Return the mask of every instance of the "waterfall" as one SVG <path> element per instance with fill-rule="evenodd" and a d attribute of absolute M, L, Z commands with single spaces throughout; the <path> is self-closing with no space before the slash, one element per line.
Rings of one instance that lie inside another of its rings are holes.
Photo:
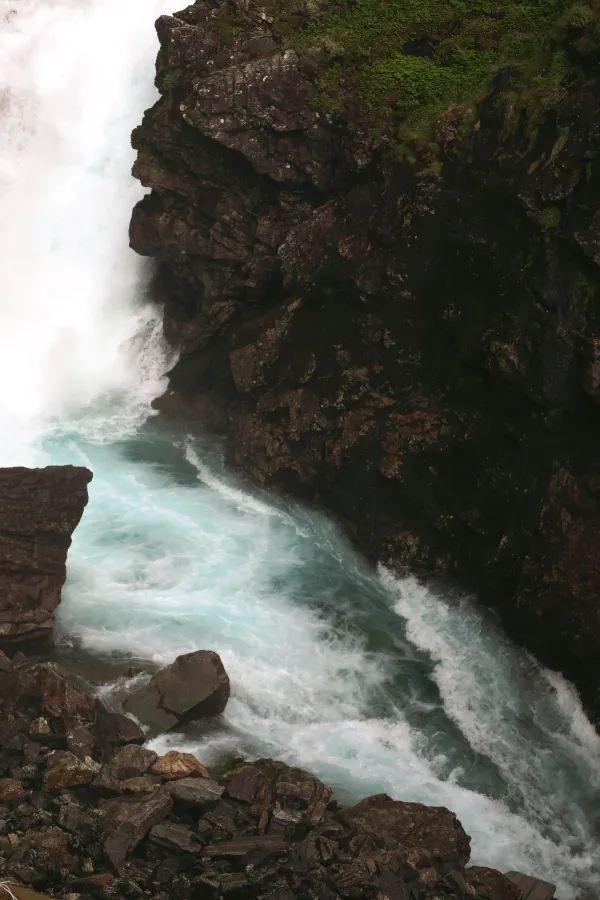
<path fill-rule="evenodd" d="M 129 133 L 153 99 L 154 17 L 165 10 L 163 0 L 22 0 L 3 4 L 0 49 L 2 132 L 0 139 L 0 281 L 3 291 L 0 313 L 0 463 L 6 464 L 82 463 L 94 469 L 90 504 L 74 538 L 58 629 L 63 647 L 104 658 L 117 654 L 157 664 L 193 648 L 213 648 L 222 655 L 232 681 L 232 697 L 220 727 L 157 738 L 156 747 L 186 746 L 211 766 L 231 755 L 270 755 L 307 767 L 330 782 L 343 802 L 374 792 L 453 808 L 471 835 L 474 863 L 524 870 L 557 883 L 561 900 L 590 900 L 600 892 L 599 839 L 600 743 L 570 686 L 509 643 L 492 620 L 463 597 L 444 595 L 414 581 L 371 570 L 325 517 L 291 503 L 256 495 L 223 468 L 218 447 L 202 436 L 171 434 L 144 424 L 152 398 L 163 390 L 169 354 L 162 341 L 159 312 L 148 299 L 152 269 L 127 248 L 129 212 L 142 191 L 130 176 Z"/>

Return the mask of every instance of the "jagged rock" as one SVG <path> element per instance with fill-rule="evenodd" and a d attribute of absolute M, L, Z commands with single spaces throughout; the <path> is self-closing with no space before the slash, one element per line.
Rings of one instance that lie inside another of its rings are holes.
<path fill-rule="evenodd" d="M 84 759 L 93 755 L 95 743 L 95 737 L 91 728 L 84 726 L 75 726 L 66 733 L 66 743 L 67 749 L 80 759 Z"/>
<path fill-rule="evenodd" d="M 93 783 L 95 788 L 115 793 L 129 792 L 134 793 L 153 792 L 161 781 L 160 777 L 149 774 L 145 774 L 149 764 L 156 758 L 156 754 L 136 745 L 127 745 L 124 750 L 129 751 L 124 756 L 120 750 L 110 763 L 104 765 Z M 134 754 L 133 750 L 141 752 Z"/>
<path fill-rule="evenodd" d="M 465 870 L 464 876 L 467 884 L 479 895 L 490 898 L 490 900 L 522 900 L 521 890 L 512 882 L 498 871 L 485 867 L 470 867 Z"/>
<path fill-rule="evenodd" d="M 10 858 L 9 871 L 13 872 L 26 859 L 31 862 L 36 871 L 52 875 L 62 875 L 74 870 L 75 866 L 75 859 L 70 850 L 69 835 L 60 828 L 52 826 L 39 831 L 35 830 L 28 831 L 24 837 L 18 844 L 15 851 Z"/>
<path fill-rule="evenodd" d="M 342 54 L 331 48 L 315 55 L 323 4 L 303 2 L 290 29 L 286 3 L 266 12 L 256 0 L 229 0 L 224 14 L 209 0 L 199 0 L 184 11 L 158 19 L 157 81 L 162 96 L 133 134 L 136 176 L 152 191 L 134 209 L 130 232 L 133 249 L 160 260 L 166 293 L 165 332 L 181 351 L 158 409 L 227 435 L 230 461 L 259 482 L 326 502 L 369 556 L 397 568 L 453 574 L 497 608 L 512 636 L 577 683 L 589 709 L 600 716 L 597 651 L 600 634 L 600 493 L 598 489 L 600 245 L 599 75 L 595 59 L 565 50 L 569 75 L 541 114 L 521 109 L 518 129 L 507 123 L 524 88 L 515 72 L 503 72 L 468 124 L 456 106 L 434 125 L 430 140 L 416 142 L 413 164 L 397 157 L 397 134 L 366 131 L 357 96 L 331 110 L 318 108 L 323 78 L 335 72 Z M 595 46 L 593 15 L 580 38 Z M 390 123 L 399 112 L 390 100 Z"/>
<path fill-rule="evenodd" d="M 314 825 L 318 824 L 323 818 L 326 810 L 332 799 L 332 790 L 317 779 L 297 769 L 286 767 L 281 767 L 275 782 L 275 794 L 278 801 L 278 806 L 290 807 L 301 814 L 301 818 Z M 279 817 L 277 808 L 274 813 L 274 818 Z"/>
<path fill-rule="evenodd" d="M 130 717 L 108 710 L 101 701 L 96 701 L 96 716 L 94 733 L 99 746 L 104 755 L 110 755 L 116 747 L 129 744 L 142 744 L 145 739 L 144 732 L 136 722 Z"/>
<path fill-rule="evenodd" d="M 174 799 L 194 806 L 205 806 L 215 802 L 221 798 L 224 793 L 224 787 L 214 780 L 207 778 L 200 778 L 188 777 L 173 782 L 167 786 L 168 791 Z"/>
<path fill-rule="evenodd" d="M 270 856 L 285 853 L 289 848 L 288 842 L 279 835 L 252 835 L 250 836 L 243 836 L 230 841 L 223 841 L 205 846 L 203 853 L 207 856 L 213 858 L 231 858 L 243 860 L 248 865 L 251 859 L 265 859 Z"/>
<path fill-rule="evenodd" d="M 377 900 L 409 900 L 409 889 L 404 881 L 399 876 L 392 872 L 385 872 L 376 880 L 377 894 Z"/>
<path fill-rule="evenodd" d="M 274 802 L 275 793 L 273 781 L 258 766 L 248 765 L 237 770 L 227 783 L 227 793 L 231 798 L 249 803 L 261 807 L 270 808 Z"/>
<path fill-rule="evenodd" d="M 199 651 L 177 657 L 174 663 L 153 676 L 149 683 L 124 701 L 125 708 L 150 728 L 151 733 L 166 731 L 196 719 L 220 714 L 224 710 L 229 698 L 230 688 L 229 679 L 218 654 L 210 651 Z"/>
<path fill-rule="evenodd" d="M 31 721 L 29 728 L 29 734 L 33 741 L 39 741 L 45 743 L 51 743 L 55 742 L 55 736 L 53 733 L 49 720 L 45 717 L 38 717 Z M 63 735 L 60 735 L 58 741 L 62 742 Z"/>
<path fill-rule="evenodd" d="M 160 823 L 170 812 L 173 802 L 169 794 L 163 791 L 158 791 L 144 800 L 131 800 L 127 799 L 111 801 L 104 808 L 105 825 L 103 845 L 105 853 L 114 867 L 118 870 L 128 855 L 150 831 L 152 827 Z"/>
<path fill-rule="evenodd" d="M 555 885 L 537 878 L 515 871 L 506 872 L 506 877 L 512 884 L 516 886 L 521 893 L 523 900 L 553 900 L 556 890 Z"/>
<path fill-rule="evenodd" d="M 62 752 L 55 760 L 52 755 L 48 761 L 48 766 L 43 778 L 43 786 L 45 791 L 56 791 L 71 787 L 90 784 L 100 771 L 100 764 L 94 761 L 90 756 L 82 760 L 70 752 Z"/>
<path fill-rule="evenodd" d="M 87 486 L 93 474 L 85 468 L 69 466 L 52 466 L 42 469 L 0 468 L 0 642 L 15 644 L 49 638 L 52 632 L 54 611 L 58 605 L 66 574 L 66 559 L 72 533 L 79 521 L 88 500 Z"/>
<path fill-rule="evenodd" d="M 75 802 L 69 802 L 61 804 L 57 819 L 57 823 L 61 828 L 87 842 L 90 842 L 98 830 L 100 823 L 100 818 L 99 814 L 95 808 L 89 809 Z"/>
<path fill-rule="evenodd" d="M 130 744 L 119 750 L 111 759 L 107 767 L 112 777 L 119 781 L 132 778 L 143 775 L 150 769 L 158 758 L 156 753 L 144 747 L 134 744 Z"/>
<path fill-rule="evenodd" d="M 450 872 L 453 868 L 462 869 L 470 858 L 470 840 L 455 815 L 444 807 L 433 807 L 393 800 L 383 793 L 366 799 L 344 812 L 341 817 L 345 824 L 362 833 L 371 834 L 386 842 L 388 846 L 401 845 L 406 848 L 417 848 L 428 851 L 437 860 L 441 861 Z"/>
<path fill-rule="evenodd" d="M 185 826 L 172 823 L 155 825 L 150 832 L 150 839 L 156 843 L 188 853 L 199 853 L 202 849 L 202 844 L 198 842 L 197 838 L 191 830 Z"/>
<path fill-rule="evenodd" d="M 166 780 L 174 780 L 194 775 L 206 778 L 210 777 L 208 770 L 202 764 L 193 754 L 180 752 L 174 750 L 168 752 L 162 756 L 152 765 L 151 769 L 152 773 L 160 776 Z"/>
<path fill-rule="evenodd" d="M 95 718 L 95 703 L 81 680 L 67 671 L 56 663 L 47 662 L 24 666 L 16 670 L 14 677 L 14 701 L 19 708 L 33 707 L 44 715 L 35 720 L 40 723 L 40 735 L 47 728 L 42 719 L 50 725 L 50 731 L 56 726 L 65 740 L 69 730 L 76 725 L 93 723 Z"/>
<path fill-rule="evenodd" d="M 283 823 L 299 822 L 303 820 L 316 824 L 321 821 L 332 798 L 332 790 L 318 780 L 299 769 L 282 764 L 262 760 L 252 765 L 243 767 L 234 772 L 227 783 L 227 792 L 230 797 L 250 803 L 255 808 L 272 810 L 274 819 Z"/>

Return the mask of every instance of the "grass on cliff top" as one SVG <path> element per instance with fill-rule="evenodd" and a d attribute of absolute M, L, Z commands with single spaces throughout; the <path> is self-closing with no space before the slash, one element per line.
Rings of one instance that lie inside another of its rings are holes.
<path fill-rule="evenodd" d="M 573 42 L 585 38 L 600 46 L 600 0 L 581 2 L 561 0 L 359 0 L 274 0 L 280 22 L 294 22 L 287 36 L 299 47 L 316 49 L 326 54 L 328 61 L 320 77 L 318 105 L 331 113 L 339 112 L 393 137 L 397 142 L 427 139 L 444 110 L 462 108 L 463 121 L 489 90 L 495 74 L 508 67 L 521 71 L 528 88 L 542 104 L 553 105 L 572 69 L 566 50 Z"/>

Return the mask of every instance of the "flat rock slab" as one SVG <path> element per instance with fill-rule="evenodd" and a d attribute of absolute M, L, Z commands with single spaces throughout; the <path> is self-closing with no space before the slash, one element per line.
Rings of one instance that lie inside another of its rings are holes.
<path fill-rule="evenodd" d="M 556 886 L 550 883 L 528 875 L 514 871 L 506 872 L 506 878 L 508 879 L 519 888 L 522 894 L 523 900 L 552 900 L 555 896 Z"/>
<path fill-rule="evenodd" d="M 171 849 L 179 850 L 189 853 L 198 853 L 202 850 L 203 846 L 189 828 L 184 825 L 170 822 L 167 822 L 153 827 L 150 833 L 150 839 L 156 843 Z"/>
<path fill-rule="evenodd" d="M 167 789 L 173 798 L 182 802 L 197 806 L 203 806 L 218 801 L 222 796 L 224 792 L 224 787 L 214 780 L 206 778 L 188 777 L 173 782 L 168 785 Z"/>
<path fill-rule="evenodd" d="M 143 687 L 128 698 L 123 706 L 148 728 L 151 734 L 165 732 L 188 722 L 222 713 L 228 701 L 230 692 L 230 682 L 219 655 L 211 651 L 198 651 L 178 657 L 173 664 L 160 671 Z"/>
<path fill-rule="evenodd" d="M 286 852 L 289 848 L 288 842 L 281 835 L 249 835 L 226 841 L 222 841 L 205 847 L 204 855 L 215 858 L 242 858 L 254 853 L 258 853 L 266 856 Z"/>

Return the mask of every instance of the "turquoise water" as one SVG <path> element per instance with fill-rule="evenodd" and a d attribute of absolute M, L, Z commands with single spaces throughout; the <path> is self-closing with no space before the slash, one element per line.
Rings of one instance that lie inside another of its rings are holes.
<path fill-rule="evenodd" d="M 231 756 L 270 755 L 306 766 L 333 784 L 340 799 L 349 801 L 382 789 L 399 798 L 447 806 L 456 811 L 473 840 L 473 860 L 479 863 L 523 870 L 557 882 L 562 900 L 596 900 L 599 894 L 600 740 L 586 719 L 573 688 L 512 646 L 488 617 L 455 590 L 430 587 L 367 567 L 324 515 L 250 491 L 223 468 L 217 446 L 202 438 L 168 433 L 147 421 L 151 400 L 165 389 L 171 354 L 162 341 L 160 314 L 147 300 L 153 270 L 128 250 L 127 231 L 131 207 L 144 192 L 131 178 L 130 131 L 153 100 L 154 16 L 172 10 L 165 0 L 44 0 L 23 0 L 1 18 L 0 69 L 3 127 L 0 133 L 0 284 L 0 464 L 86 463 L 94 472 L 89 505 L 75 534 L 57 632 L 65 652 L 159 664 L 196 647 L 219 651 L 232 680 L 232 697 L 221 724 L 154 741 L 158 749 L 173 745 L 193 749 L 206 764 L 218 765 Z"/>
<path fill-rule="evenodd" d="M 351 801 L 372 792 L 387 791 L 395 797 L 449 807 L 456 811 L 473 839 L 473 859 L 505 869 L 513 867 L 556 879 L 563 897 L 586 896 L 587 887 L 600 882 L 594 853 L 599 834 L 600 742 L 582 712 L 573 689 L 507 642 L 491 618 L 455 592 L 434 592 L 413 579 L 400 580 L 366 565 L 323 514 L 248 492 L 223 470 L 218 453 L 209 443 L 148 428 L 117 443 L 87 443 L 63 433 L 45 441 L 45 451 L 54 462 L 81 462 L 94 470 L 90 504 L 74 540 L 58 627 L 64 641 L 95 654 L 117 653 L 164 664 L 180 653 L 204 647 L 219 651 L 232 680 L 232 696 L 221 727 L 156 739 L 157 750 L 172 746 L 190 748 L 209 766 L 229 756 L 273 756 L 308 767 L 332 784 L 341 800 Z"/>

